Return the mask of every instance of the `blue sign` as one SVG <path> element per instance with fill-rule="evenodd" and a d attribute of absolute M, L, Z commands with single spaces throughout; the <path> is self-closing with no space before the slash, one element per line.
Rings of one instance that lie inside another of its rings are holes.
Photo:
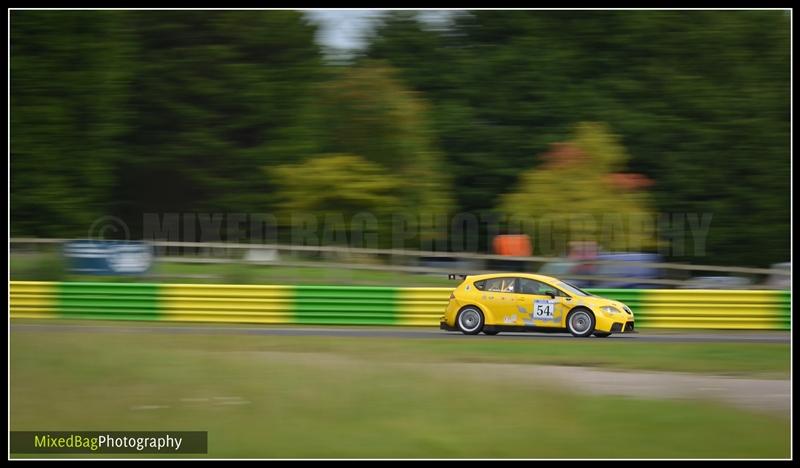
<path fill-rule="evenodd" d="M 70 273 L 105 275 L 126 274 L 139 274 L 147 272 L 152 264 L 153 254 L 152 247 L 147 243 L 140 241 L 111 241 L 78 240 L 65 242 L 63 251 L 68 263 Z"/>

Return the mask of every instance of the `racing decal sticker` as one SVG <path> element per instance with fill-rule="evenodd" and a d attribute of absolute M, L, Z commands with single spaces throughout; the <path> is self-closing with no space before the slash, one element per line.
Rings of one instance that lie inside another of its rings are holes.
<path fill-rule="evenodd" d="M 552 320 L 556 302 L 555 300 L 535 300 L 534 302 L 532 318 L 535 320 Z"/>
<path fill-rule="evenodd" d="M 529 311 L 523 306 L 517 306 L 524 325 L 537 325 L 537 321 L 540 326 L 542 321 L 551 323 L 549 325 L 560 323 L 563 315 L 562 309 L 558 305 L 557 300 L 549 300 L 534 300 L 532 309 Z"/>

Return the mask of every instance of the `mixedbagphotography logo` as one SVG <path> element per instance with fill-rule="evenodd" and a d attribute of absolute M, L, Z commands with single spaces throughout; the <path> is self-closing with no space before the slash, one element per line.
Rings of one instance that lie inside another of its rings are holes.
<path fill-rule="evenodd" d="M 207 454 L 207 431 L 11 431 L 11 439 L 10 452 L 20 454 L 83 454 L 102 453 L 125 454 Z"/>
<path fill-rule="evenodd" d="M 126 223 L 118 217 L 107 215 L 94 220 L 87 233 L 87 239 L 92 240 L 96 240 L 119 239 L 126 240 L 130 239 L 130 231 Z"/>
<path fill-rule="evenodd" d="M 613 251 L 653 251 L 663 255 L 705 256 L 713 218 L 713 213 L 641 213 L 633 216 L 615 212 L 583 213 L 554 213 L 539 217 L 490 213 L 477 214 L 464 212 L 452 214 L 405 211 L 379 214 L 367 211 L 352 213 L 332 211 L 326 213 L 296 212 L 282 218 L 269 213 L 251 213 L 151 212 L 142 214 L 140 231 L 134 231 L 138 240 L 173 245 L 156 248 L 156 254 L 178 253 L 177 243 L 220 244 L 216 250 L 202 250 L 207 255 L 226 254 L 222 243 L 305 246 L 337 246 L 342 248 L 384 250 L 410 250 L 476 254 L 492 249 L 491 241 L 506 233 L 521 233 L 536 241 L 532 252 L 544 256 L 555 256 L 568 251 L 570 243 L 590 241 Z M 124 222 L 112 216 L 103 216 L 92 225 L 92 231 L 112 232 L 116 229 L 128 236 L 130 232 Z"/>

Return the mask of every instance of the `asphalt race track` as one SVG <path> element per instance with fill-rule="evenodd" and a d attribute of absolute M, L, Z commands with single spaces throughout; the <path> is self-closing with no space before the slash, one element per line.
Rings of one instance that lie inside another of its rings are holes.
<path fill-rule="evenodd" d="M 189 324 L 165 324 L 153 325 L 139 323 L 135 324 L 59 323 L 13 323 L 9 326 L 11 331 L 46 331 L 62 332 L 67 331 L 101 333 L 144 333 L 251 335 L 282 336 L 370 337 L 383 337 L 417 339 L 528 340 L 579 340 L 566 333 L 519 333 L 503 332 L 496 336 L 479 335 L 475 336 L 467 336 L 457 332 L 448 332 L 434 328 L 416 327 L 328 326 L 246 325 L 224 325 L 193 323 Z M 587 339 L 609 341 L 627 340 L 633 342 L 686 342 L 709 343 L 718 342 L 757 343 L 790 343 L 790 331 L 780 331 L 723 330 L 715 331 L 671 330 L 651 329 L 630 334 L 616 334 L 606 338 L 591 337 Z"/>

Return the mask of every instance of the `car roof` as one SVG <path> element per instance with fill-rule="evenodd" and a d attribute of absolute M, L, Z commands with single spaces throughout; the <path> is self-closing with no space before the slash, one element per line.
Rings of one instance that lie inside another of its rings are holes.
<path fill-rule="evenodd" d="M 507 272 L 503 273 L 497 273 L 474 275 L 468 275 L 467 278 L 471 281 L 476 281 L 495 278 L 516 277 L 532 279 L 534 280 L 548 282 L 560 282 L 561 280 L 550 276 L 528 273 Z"/>

